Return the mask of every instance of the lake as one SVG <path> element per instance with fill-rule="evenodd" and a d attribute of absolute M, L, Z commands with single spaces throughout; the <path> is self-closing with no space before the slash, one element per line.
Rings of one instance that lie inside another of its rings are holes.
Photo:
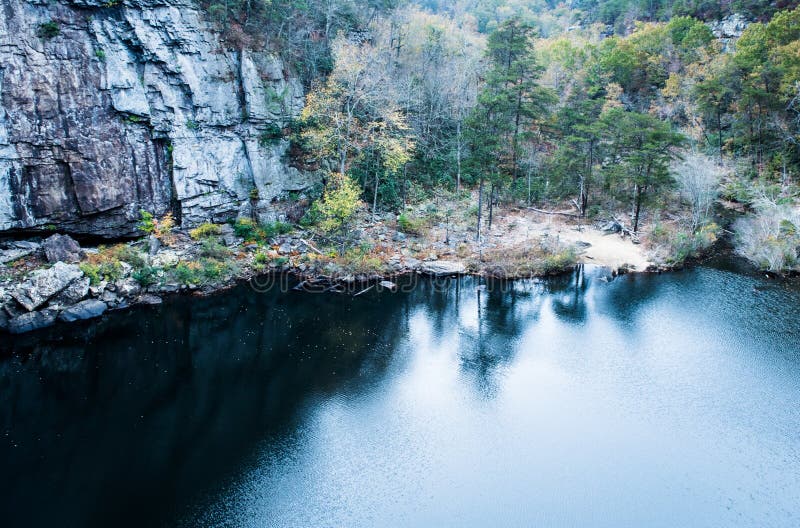
<path fill-rule="evenodd" d="M 58 328 L 22 337 L 0 336 L 0 518 L 5 526 L 273 526 L 277 527 L 528 526 L 800 527 L 800 291 L 796 286 L 720 265 L 661 275 L 627 275 L 608 281 L 604 270 L 588 269 L 547 281 L 490 282 L 470 277 L 439 281 L 419 280 L 415 288 L 396 293 L 372 291 L 355 298 L 332 294 L 257 292 L 245 284 L 228 293 L 204 299 L 178 298 L 162 305 L 117 313 L 94 324 Z"/>

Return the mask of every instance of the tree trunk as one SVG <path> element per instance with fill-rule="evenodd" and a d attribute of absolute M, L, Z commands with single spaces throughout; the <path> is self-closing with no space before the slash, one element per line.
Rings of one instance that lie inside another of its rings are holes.
<path fill-rule="evenodd" d="M 635 196 L 634 209 L 633 228 L 633 232 L 635 235 L 638 231 L 639 218 L 640 214 L 642 195 L 642 187 L 637 183 L 635 186 Z"/>
<path fill-rule="evenodd" d="M 372 217 L 373 223 L 376 219 L 377 203 L 378 192 L 379 182 L 379 171 L 375 171 L 375 185 L 373 198 Z"/>
<path fill-rule="evenodd" d="M 517 166 L 518 162 L 517 160 L 518 138 L 520 125 L 522 98 L 522 90 L 518 88 L 517 103 L 515 121 L 515 127 L 512 139 L 512 180 L 516 183 L 518 176 Z"/>
<path fill-rule="evenodd" d="M 461 134 L 461 122 L 459 119 L 457 122 L 457 169 L 456 188 L 456 192 L 460 194 L 461 184 L 461 157 L 462 153 Z"/>
<path fill-rule="evenodd" d="M 483 194 L 484 186 L 484 179 L 483 174 L 480 178 L 478 199 L 477 226 L 476 242 L 480 243 L 481 231 L 482 203 Z"/>
<path fill-rule="evenodd" d="M 489 209 L 488 226 L 488 230 L 491 230 L 493 217 L 493 209 L 495 198 L 495 185 L 496 184 L 492 183 L 489 200 Z"/>
<path fill-rule="evenodd" d="M 717 115 L 718 139 L 719 163 L 722 164 L 723 160 L 723 145 L 722 140 L 721 117 L 721 109 L 718 108 Z"/>

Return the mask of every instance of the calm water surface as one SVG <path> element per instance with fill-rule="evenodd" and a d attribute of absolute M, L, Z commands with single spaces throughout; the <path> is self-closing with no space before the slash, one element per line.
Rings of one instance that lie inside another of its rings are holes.
<path fill-rule="evenodd" d="M 260 527 L 529 526 L 800 527 L 800 292 L 795 287 L 718 267 L 658 276 L 628 276 L 605 283 L 599 270 L 552 281 L 480 286 L 478 279 L 421 284 L 410 293 L 371 292 L 358 298 L 292 293 L 256 293 L 246 287 L 207 300 L 178 300 L 163 306 L 121 313 L 95 324 L 0 341 L 0 513 L 3 526 L 256 526 Z"/>

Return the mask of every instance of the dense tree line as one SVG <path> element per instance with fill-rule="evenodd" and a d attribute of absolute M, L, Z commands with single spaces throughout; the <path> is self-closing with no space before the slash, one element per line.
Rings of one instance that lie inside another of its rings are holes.
<path fill-rule="evenodd" d="M 628 211 L 632 230 L 639 231 L 643 214 L 675 205 L 691 205 L 691 230 L 699 233 L 707 222 L 709 195 L 721 192 L 730 199 L 791 199 L 800 162 L 800 9 L 791 9 L 796 2 L 766 2 L 753 0 L 713 3 L 702 0 L 579 0 L 568 5 L 548 0 L 476 0 L 403 2 L 399 0 L 301 0 L 290 2 L 234 0 L 208 6 L 212 16 L 227 23 L 229 39 L 245 46 L 254 35 L 290 55 L 309 86 L 307 105 L 293 140 L 330 172 L 348 176 L 361 188 L 364 200 L 376 211 L 398 211 L 413 198 L 439 189 L 476 191 L 478 232 L 484 219 L 491 226 L 493 207 L 503 202 L 572 202 L 579 216 Z M 742 13 L 754 20 L 734 45 L 722 46 L 706 23 L 733 12 Z M 702 179 L 686 160 L 697 166 L 721 168 Z"/>

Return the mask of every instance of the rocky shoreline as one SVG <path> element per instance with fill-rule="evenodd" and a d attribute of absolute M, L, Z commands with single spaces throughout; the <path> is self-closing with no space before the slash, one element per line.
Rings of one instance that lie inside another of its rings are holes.
<path fill-rule="evenodd" d="M 507 279 L 543 277 L 569 272 L 580 262 L 609 269 L 609 275 L 664 271 L 673 267 L 657 263 L 645 245 L 598 225 L 555 221 L 549 217 L 518 209 L 497 214 L 494 227 L 478 241 L 470 222 L 427 223 L 424 227 L 404 224 L 399 217 L 389 214 L 375 219 L 365 213 L 354 221 L 343 244 L 315 228 L 278 222 L 265 224 L 246 219 L 220 224 L 205 223 L 187 230 L 157 221 L 150 223 L 140 239 L 84 248 L 68 235 L 54 234 L 46 238 L 0 241 L 0 333 L 21 334 L 57 324 L 91 319 L 132 306 L 158 304 L 171 295 L 207 296 L 248 281 L 255 289 L 278 284 L 277 277 L 290 277 L 301 290 L 356 294 L 376 285 L 390 289 L 399 277 L 414 274 L 438 277 L 471 274 Z M 281 280 L 280 285 L 288 288 L 289 281 Z"/>
<path fill-rule="evenodd" d="M 371 232 L 376 243 L 387 242 L 377 247 L 381 258 L 367 257 L 342 261 L 338 256 L 324 254 L 311 240 L 314 234 L 300 230 L 271 237 L 265 244 L 253 243 L 237 235 L 229 225 L 221 225 L 216 235 L 195 240 L 186 231 L 176 230 L 169 245 L 165 245 L 154 236 L 109 247 L 81 247 L 69 236 L 56 234 L 43 240 L 8 241 L 0 245 L 0 333 L 21 334 L 63 323 L 93 319 L 111 311 L 125 309 L 132 306 L 160 304 L 165 297 L 183 294 L 203 296 L 226 290 L 240 283 L 254 280 L 254 284 L 275 283 L 258 277 L 288 275 L 297 280 L 301 289 L 312 291 L 335 291 L 355 293 L 377 283 L 391 289 L 391 281 L 401 276 L 415 273 L 436 277 L 475 274 L 497 275 L 496 269 L 503 269 L 506 279 L 555 274 L 572 268 L 576 261 L 571 257 L 536 274 L 528 267 L 516 276 L 495 262 L 480 268 L 469 258 L 458 258 L 451 254 L 438 256 L 430 246 L 407 242 L 405 233 Z M 211 257 L 209 247 L 220 254 Z"/>

